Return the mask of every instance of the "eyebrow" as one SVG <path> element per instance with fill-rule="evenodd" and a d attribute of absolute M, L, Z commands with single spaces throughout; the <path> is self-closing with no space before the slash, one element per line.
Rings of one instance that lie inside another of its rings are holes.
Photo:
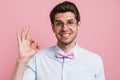
<path fill-rule="evenodd" d="M 75 21 L 75 19 L 69 19 L 66 21 Z M 64 22 L 61 20 L 55 20 L 55 22 Z"/>

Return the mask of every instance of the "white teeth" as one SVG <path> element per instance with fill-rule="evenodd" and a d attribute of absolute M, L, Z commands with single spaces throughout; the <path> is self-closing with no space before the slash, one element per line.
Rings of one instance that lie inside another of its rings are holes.
<path fill-rule="evenodd" d="M 62 34 L 63 37 L 67 37 L 71 35 L 69 34 Z"/>

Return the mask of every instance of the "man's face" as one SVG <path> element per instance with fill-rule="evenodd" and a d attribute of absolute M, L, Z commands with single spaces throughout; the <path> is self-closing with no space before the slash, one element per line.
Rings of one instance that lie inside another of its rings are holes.
<path fill-rule="evenodd" d="M 57 13 L 55 16 L 55 20 L 53 25 L 52 26 L 53 31 L 55 34 L 57 38 L 58 42 L 58 44 L 62 44 L 65 45 L 73 43 L 75 38 L 76 38 L 78 31 L 80 23 L 81 22 L 77 22 L 76 18 L 75 20 L 75 15 L 71 12 L 67 12 L 63 13 Z"/>

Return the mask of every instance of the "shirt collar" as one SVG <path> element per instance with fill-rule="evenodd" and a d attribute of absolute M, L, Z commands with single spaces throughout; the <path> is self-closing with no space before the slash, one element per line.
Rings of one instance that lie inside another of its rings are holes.
<path fill-rule="evenodd" d="M 75 58 L 77 58 L 78 50 L 79 47 L 77 43 L 70 51 L 68 51 L 68 53 L 71 52 L 73 52 L 75 56 Z M 55 47 L 55 53 L 56 55 L 57 51 L 61 51 L 64 52 L 57 44 Z"/>

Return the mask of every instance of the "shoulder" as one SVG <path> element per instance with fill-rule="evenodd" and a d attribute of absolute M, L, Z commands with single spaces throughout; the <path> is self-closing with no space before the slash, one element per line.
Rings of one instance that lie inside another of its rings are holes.
<path fill-rule="evenodd" d="M 79 47 L 79 52 L 80 50 L 81 54 L 89 58 L 100 58 L 100 55 L 96 53 L 86 49 L 81 47 Z"/>
<path fill-rule="evenodd" d="M 89 50 L 85 49 L 81 47 L 79 47 L 80 58 L 83 62 L 89 64 L 87 65 L 92 65 L 98 63 L 98 62 L 102 62 L 102 59 L 100 55 Z"/>

